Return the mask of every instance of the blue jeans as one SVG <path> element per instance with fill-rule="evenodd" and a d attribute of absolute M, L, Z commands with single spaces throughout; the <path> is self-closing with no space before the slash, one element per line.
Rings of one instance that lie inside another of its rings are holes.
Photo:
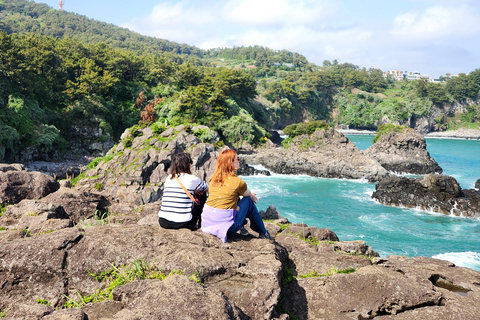
<path fill-rule="evenodd" d="M 234 235 L 244 224 L 246 217 L 250 219 L 250 228 L 256 232 L 263 234 L 266 234 L 267 232 L 262 219 L 259 213 L 253 200 L 249 197 L 244 197 L 237 203 L 240 209 L 237 213 L 234 223 L 229 229 L 227 233 L 228 236 Z"/>

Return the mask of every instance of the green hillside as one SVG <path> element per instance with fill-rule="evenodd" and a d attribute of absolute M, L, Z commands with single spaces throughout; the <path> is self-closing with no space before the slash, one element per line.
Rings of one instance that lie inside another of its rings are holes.
<path fill-rule="evenodd" d="M 137 123 L 147 125 L 154 122 L 171 124 L 190 123 L 204 124 L 218 130 L 224 143 L 239 144 L 245 141 L 252 144 L 261 143 L 270 128 L 281 128 L 290 124 L 313 120 L 324 120 L 359 128 L 375 128 L 381 119 L 403 124 L 406 120 L 429 115 L 433 106 L 443 108 L 443 103 L 478 99 L 480 87 L 480 70 L 454 77 L 445 83 L 429 83 L 424 81 L 398 82 L 383 78 L 382 70 L 361 68 L 352 64 L 325 60 L 321 66 L 311 63 L 300 54 L 284 50 L 273 50 L 262 46 L 223 48 L 201 50 L 192 46 L 140 35 L 134 32 L 72 13 L 54 10 L 46 5 L 23 0 L 2 0 L 0 4 L 0 137 L 0 159 L 13 160 L 24 150 L 35 146 L 41 158 L 53 158 L 61 150 L 68 152 L 78 135 L 79 128 L 101 129 L 102 134 L 98 139 L 118 138 L 125 129 Z M 458 126 L 478 126 L 480 107 L 474 104 L 462 115 L 446 115 L 436 119 L 440 128 L 446 129 Z"/>

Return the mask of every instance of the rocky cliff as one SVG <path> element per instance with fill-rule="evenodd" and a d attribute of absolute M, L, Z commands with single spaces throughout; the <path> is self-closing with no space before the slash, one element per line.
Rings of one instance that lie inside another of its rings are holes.
<path fill-rule="evenodd" d="M 376 160 L 386 169 L 394 172 L 418 174 L 438 173 L 442 173 L 442 169 L 434 159 L 430 155 L 426 147 L 426 142 L 423 136 L 413 129 L 406 128 L 398 132 L 391 132 L 383 134 L 378 141 L 362 153 Z"/>
<path fill-rule="evenodd" d="M 315 131 L 312 135 L 303 135 L 295 137 L 287 148 L 281 148 L 262 150 L 257 150 L 254 154 L 241 156 L 251 165 L 259 164 L 276 173 L 287 174 L 306 174 L 312 176 L 330 178 L 339 178 L 358 179 L 365 178 L 371 181 L 375 181 L 387 174 L 387 171 L 374 159 L 361 153 L 352 142 L 342 134 L 332 128 Z"/>
<path fill-rule="evenodd" d="M 437 212 L 449 215 L 473 217 L 477 218 L 480 217 L 480 191 L 472 189 L 470 190 L 462 190 L 455 178 L 446 175 L 428 174 L 421 178 L 390 177 L 383 179 L 376 185 L 376 189 L 372 196 L 382 204 L 415 208 Z"/>
<path fill-rule="evenodd" d="M 155 133 L 149 128 L 125 133 L 122 141 L 103 158 L 96 160 L 71 189 L 64 180 L 60 184 L 42 173 L 27 172 L 19 165 L 0 166 L 3 186 L 0 192 L 0 315 L 6 319 L 250 319 L 477 319 L 480 312 L 480 272 L 455 266 L 451 263 L 431 258 L 381 257 L 363 241 L 342 241 L 332 230 L 290 223 L 270 206 L 263 215 L 266 226 L 275 241 L 258 239 L 255 231 L 245 237 L 237 235 L 224 244 L 217 238 L 197 230 L 166 230 L 159 227 L 157 214 L 160 204 L 162 186 L 173 150 L 180 149 L 190 151 L 194 158 L 196 174 L 205 179 L 211 174 L 218 150 L 210 143 L 204 143 L 183 126 Z M 332 130 L 314 134 L 315 146 L 299 137 L 290 149 L 306 159 L 310 155 L 328 168 L 344 174 L 363 171 L 375 174 L 366 162 L 353 162 L 359 152 L 347 139 Z M 337 168 L 332 155 L 336 149 L 345 157 Z M 378 173 L 385 170 L 372 160 Z"/>
<path fill-rule="evenodd" d="M 0 249 L 0 314 L 6 319 L 261 319 L 475 319 L 480 312 L 480 272 L 455 266 L 449 262 L 423 257 L 410 258 L 395 256 L 382 258 L 362 241 L 341 241 L 330 229 L 310 227 L 304 224 L 291 224 L 270 206 L 264 216 L 273 219 L 265 222 L 275 241 L 259 239 L 254 235 L 233 237 L 226 243 L 199 230 L 166 230 L 159 227 L 156 214 L 159 203 L 128 214 L 109 213 L 98 218 L 97 212 L 101 211 L 101 196 L 84 206 L 84 213 L 80 216 L 80 208 L 74 209 L 75 200 L 85 196 L 73 191 L 69 193 L 62 188 L 41 199 L 23 199 L 17 204 L 8 206 L 0 220 Z"/>
<path fill-rule="evenodd" d="M 113 208 L 116 212 L 128 212 L 139 206 L 155 202 L 161 199 L 163 186 L 171 160 L 172 153 L 179 151 L 186 151 L 190 153 L 194 162 L 192 173 L 205 180 L 213 173 L 218 152 L 212 143 L 203 143 L 200 138 L 191 133 L 195 128 L 185 130 L 185 126 L 182 125 L 174 128 L 169 128 L 164 131 L 155 133 L 150 127 L 142 129 L 129 129 L 122 136 L 122 140 L 115 146 L 102 158 L 97 159 L 91 167 L 94 167 L 84 172 L 75 186 L 76 190 L 101 193 L 111 201 Z"/>

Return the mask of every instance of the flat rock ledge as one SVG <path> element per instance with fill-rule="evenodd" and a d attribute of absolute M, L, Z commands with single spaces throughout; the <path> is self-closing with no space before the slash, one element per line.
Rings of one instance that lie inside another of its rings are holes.
<path fill-rule="evenodd" d="M 283 148 L 271 149 L 261 149 L 257 150 L 252 154 L 241 155 L 249 165 L 262 165 L 269 170 L 275 173 L 286 174 L 305 174 L 316 177 L 333 178 L 358 179 L 365 178 L 372 182 L 378 180 L 387 174 L 387 171 L 374 159 L 361 153 L 353 143 L 349 141 L 347 137 L 331 128 L 329 129 L 320 129 L 311 135 L 303 135 L 295 137 L 287 149 Z"/>
<path fill-rule="evenodd" d="M 234 236 L 226 243 L 199 230 L 166 230 L 159 227 L 155 213 L 146 214 L 140 221 L 129 220 L 93 225 L 80 224 L 43 234 L 27 234 L 5 237 L 1 235 L 12 231 L 0 231 L 0 309 L 7 319 L 248 319 L 437 319 L 476 319 L 480 313 L 480 272 L 456 266 L 449 262 L 425 257 L 408 258 L 397 256 L 382 258 L 362 241 L 340 241 L 335 233 L 326 228 L 310 227 L 304 224 L 291 224 L 280 216 L 274 207 L 269 207 L 269 217 L 280 219 L 266 221 L 267 228 L 275 240 L 258 239 L 256 233 L 249 229 L 251 236 Z M 111 299 L 100 302 L 81 302 L 79 296 L 86 297 L 106 287 L 106 283 L 93 277 L 111 270 L 113 266 L 129 265 L 135 261 L 145 261 L 150 267 L 169 275 L 165 280 L 153 279 L 138 279 L 114 288 Z M 78 308 L 62 309 L 67 297 L 78 302 Z"/>
<path fill-rule="evenodd" d="M 480 191 L 474 189 L 462 190 L 455 178 L 446 175 L 432 174 L 428 174 L 421 178 L 410 178 L 393 176 L 385 178 L 378 183 L 372 197 L 381 203 L 386 205 L 413 208 L 419 208 L 424 210 L 436 212 L 448 215 L 463 216 L 476 218 L 480 217 Z"/>
<path fill-rule="evenodd" d="M 426 142 L 423 136 L 413 129 L 407 128 L 399 132 L 392 132 L 383 134 L 377 142 L 362 153 L 376 160 L 386 169 L 393 172 L 417 174 L 442 173 L 443 171 L 436 161 L 431 157 L 426 147 Z"/>

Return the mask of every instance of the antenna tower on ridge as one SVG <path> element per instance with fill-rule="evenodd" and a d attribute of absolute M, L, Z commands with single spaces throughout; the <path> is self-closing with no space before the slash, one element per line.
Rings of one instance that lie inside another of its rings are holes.
<path fill-rule="evenodd" d="M 64 4 L 63 0 L 60 0 L 59 3 L 59 10 L 63 10 L 63 6 Z"/>

